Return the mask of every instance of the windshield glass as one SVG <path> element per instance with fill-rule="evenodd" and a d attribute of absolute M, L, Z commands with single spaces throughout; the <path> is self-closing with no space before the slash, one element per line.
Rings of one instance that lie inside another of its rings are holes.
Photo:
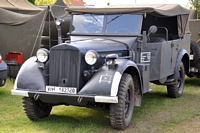
<path fill-rule="evenodd" d="M 118 14 L 106 15 L 88 14 L 80 14 L 76 15 L 73 15 L 73 17 L 72 28 L 71 33 L 82 34 L 99 34 L 118 35 L 136 35 L 140 34 L 142 22 L 142 15 L 130 14 Z"/>
<path fill-rule="evenodd" d="M 119 14 L 115 15 L 108 15 L 106 28 L 106 33 L 109 34 L 136 34 L 140 33 L 142 20 L 141 17 L 142 19 L 141 15 L 129 14 Z"/>
<path fill-rule="evenodd" d="M 104 15 L 100 15 L 88 14 L 82 14 L 80 15 L 74 15 L 73 18 L 72 33 L 102 33 L 103 25 Z"/>

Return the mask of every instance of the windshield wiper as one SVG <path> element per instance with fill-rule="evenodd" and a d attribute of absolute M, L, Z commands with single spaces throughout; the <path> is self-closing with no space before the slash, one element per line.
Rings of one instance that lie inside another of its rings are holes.
<path fill-rule="evenodd" d="M 92 14 L 90 14 L 93 18 L 95 21 L 99 23 L 99 26 L 101 26 L 101 22 Z"/>
<path fill-rule="evenodd" d="M 113 18 L 109 21 L 108 20 L 107 24 L 113 21 L 122 15 L 123 14 L 119 14 L 119 15 Z"/>

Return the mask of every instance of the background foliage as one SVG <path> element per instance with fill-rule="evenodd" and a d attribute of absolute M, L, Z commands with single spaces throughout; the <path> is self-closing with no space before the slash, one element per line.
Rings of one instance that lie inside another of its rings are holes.
<path fill-rule="evenodd" d="M 35 0 L 27 0 L 31 3 L 34 4 L 35 2 Z"/>
<path fill-rule="evenodd" d="M 34 4 L 38 6 L 47 5 L 53 5 L 54 4 L 56 0 L 35 0 L 35 3 Z"/>
<path fill-rule="evenodd" d="M 190 5 L 190 9 L 194 9 L 197 10 L 198 16 L 199 19 L 200 17 L 200 0 L 189 0 Z"/>
<path fill-rule="evenodd" d="M 51 5 L 52 5 L 57 1 L 55 0 L 28 0 L 29 2 L 37 6 Z M 71 5 L 71 1 L 69 0 L 63 0 L 66 4 L 70 6 Z"/>

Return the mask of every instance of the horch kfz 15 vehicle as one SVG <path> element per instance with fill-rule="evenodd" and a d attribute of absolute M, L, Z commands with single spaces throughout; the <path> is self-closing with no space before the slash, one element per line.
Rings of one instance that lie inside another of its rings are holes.
<path fill-rule="evenodd" d="M 149 92 L 149 82 L 161 85 L 166 85 L 169 97 L 176 98 L 181 96 L 183 92 L 185 80 L 184 76 L 188 73 L 189 69 L 190 39 L 190 34 L 186 34 L 186 28 L 189 10 L 175 4 L 169 5 L 164 4 L 162 5 L 140 5 L 118 6 L 110 6 L 103 8 L 74 8 L 65 8 L 66 12 L 71 15 L 70 33 L 65 33 L 70 39 L 53 47 L 49 50 L 42 48 L 37 51 L 36 56 L 28 59 L 22 66 L 17 76 L 12 94 L 22 96 L 23 107 L 28 118 L 32 120 L 37 120 L 49 116 L 53 106 L 64 104 L 65 105 L 72 105 L 97 109 L 110 110 L 110 121 L 111 127 L 118 129 L 124 129 L 130 125 L 134 108 L 134 106 L 141 106 L 142 95 Z M 56 23 L 58 27 L 64 22 L 57 17 Z"/>

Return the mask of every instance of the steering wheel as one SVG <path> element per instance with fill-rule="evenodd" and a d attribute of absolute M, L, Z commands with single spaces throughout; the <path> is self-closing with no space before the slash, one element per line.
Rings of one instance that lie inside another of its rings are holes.
<path fill-rule="evenodd" d="M 117 30 L 116 29 L 115 33 L 134 33 L 130 30 L 125 28 L 121 28 Z"/>

